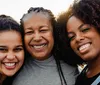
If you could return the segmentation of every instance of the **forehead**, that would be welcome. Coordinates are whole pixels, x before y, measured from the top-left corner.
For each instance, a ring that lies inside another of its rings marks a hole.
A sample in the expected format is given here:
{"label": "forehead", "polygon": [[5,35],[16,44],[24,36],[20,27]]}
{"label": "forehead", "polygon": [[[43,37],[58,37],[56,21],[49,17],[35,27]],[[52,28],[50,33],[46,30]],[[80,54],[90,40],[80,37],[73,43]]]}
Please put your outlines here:
{"label": "forehead", "polygon": [[[7,38],[8,39],[15,38],[15,35],[17,37],[21,37],[21,36],[20,32],[13,30],[8,30],[4,31],[1,31],[0,34],[0,39],[2,39]],[[7,39],[5,39],[5,40],[6,40]]]}
{"label": "forehead", "polygon": [[68,20],[67,25],[68,25],[72,24],[70,25],[74,24],[75,25],[83,23],[82,20],[81,20],[75,16],[71,16]]}
{"label": "forehead", "polygon": [[20,42],[21,44],[22,42],[21,34],[19,32],[15,31],[2,31],[4,32],[0,32],[0,45],[3,44],[7,44],[11,43],[12,45],[12,46]]}
{"label": "forehead", "polygon": [[68,31],[69,30],[72,28],[79,28],[80,26],[80,25],[84,24],[82,21],[75,16],[71,16],[73,17],[70,17],[66,25]]}
{"label": "forehead", "polygon": [[45,18],[50,19],[50,15],[46,12],[31,12],[27,14],[23,17],[22,21],[24,21],[24,22],[30,19],[34,16],[44,17]]}
{"label": "forehead", "polygon": [[[24,26],[24,29],[32,28],[33,29],[33,28],[35,29],[36,28],[37,29],[37,28],[40,28],[46,26],[50,28],[52,28],[52,23],[48,14],[45,15],[45,14],[39,12],[39,13],[36,13],[36,14],[31,14],[31,15],[30,14],[28,16],[26,15],[26,17],[24,18],[23,25]],[[25,18],[26,18],[26,19]]]}

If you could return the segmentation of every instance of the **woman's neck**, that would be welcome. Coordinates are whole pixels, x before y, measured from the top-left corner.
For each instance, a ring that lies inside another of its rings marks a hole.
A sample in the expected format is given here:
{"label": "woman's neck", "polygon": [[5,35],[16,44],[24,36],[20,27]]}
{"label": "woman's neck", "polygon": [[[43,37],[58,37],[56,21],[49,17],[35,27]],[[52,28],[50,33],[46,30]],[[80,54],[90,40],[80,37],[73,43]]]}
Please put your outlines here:
{"label": "woman's neck", "polygon": [[100,74],[100,57],[97,57],[97,58],[90,62],[88,62],[88,68],[87,73],[86,73],[88,78],[92,77],[98,74],[99,72]]}

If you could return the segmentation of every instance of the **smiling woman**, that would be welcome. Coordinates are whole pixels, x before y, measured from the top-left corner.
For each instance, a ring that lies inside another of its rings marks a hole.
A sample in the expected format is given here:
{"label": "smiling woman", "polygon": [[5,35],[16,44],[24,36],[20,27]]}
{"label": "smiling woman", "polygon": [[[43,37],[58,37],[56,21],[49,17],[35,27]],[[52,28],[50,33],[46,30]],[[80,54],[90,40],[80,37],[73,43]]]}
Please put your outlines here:
{"label": "smiling woman", "polygon": [[22,32],[20,26],[14,19],[9,16],[4,15],[0,15],[0,85],[9,85],[7,84],[11,85],[11,82],[10,81],[6,82],[6,80],[10,79],[11,77],[12,76],[19,70],[23,63],[24,59],[24,51],[22,39],[22,34],[21,36]]}
{"label": "smiling woman", "polygon": [[[79,61],[80,62],[86,62],[87,66],[85,67],[77,78],[76,83],[75,85],[100,85],[100,9],[99,11],[100,5],[100,0],[75,0],[75,3],[69,9],[69,10],[60,16],[57,21],[58,21],[58,25],[60,25],[59,30],[60,37],[60,41],[63,43],[66,43],[64,47],[68,48],[69,49],[65,51],[70,51],[70,57],[72,58],[76,60],[77,65]],[[75,54],[76,52],[77,56],[74,55],[71,57],[71,54],[74,54]],[[80,60],[76,59],[79,58]],[[81,61],[82,59],[83,61]],[[62,40],[63,39],[65,40]]]}
{"label": "smiling woman", "polygon": [[21,20],[21,25],[24,31],[24,37],[25,45],[26,49],[30,55],[26,56],[26,62],[25,64],[19,73],[16,77],[13,83],[13,85],[33,85],[31,84],[38,85],[74,85],[75,81],[76,73],[76,68],[69,65],[60,59],[59,60],[59,56],[61,57],[58,52],[57,50],[56,37],[56,21],[54,16],[51,10],[46,9],[42,7],[31,7],[26,14],[24,14]]}

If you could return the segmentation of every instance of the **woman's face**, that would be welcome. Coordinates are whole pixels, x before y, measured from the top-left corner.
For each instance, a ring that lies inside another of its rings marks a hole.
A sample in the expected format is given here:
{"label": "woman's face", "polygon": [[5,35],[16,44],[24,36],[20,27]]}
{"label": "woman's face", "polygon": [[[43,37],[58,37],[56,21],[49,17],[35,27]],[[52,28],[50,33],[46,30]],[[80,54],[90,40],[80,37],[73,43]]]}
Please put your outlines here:
{"label": "woman's face", "polygon": [[74,16],[70,17],[72,18],[68,18],[70,19],[68,20],[66,28],[67,28],[68,36],[70,40],[70,43],[71,47],[77,55],[79,55],[82,59],[86,61],[90,61],[94,59],[99,56],[100,56],[100,35],[97,31],[95,27],[88,25],[90,24],[85,24],[80,20]]}
{"label": "woman's face", "polygon": [[50,21],[48,17],[47,17],[41,13],[42,14],[34,14],[29,18],[25,21],[24,20],[24,24],[25,38],[24,36],[25,40],[25,44],[28,51],[32,56],[34,58],[39,60],[43,60],[47,58],[51,55],[51,52],[53,48],[54,42],[53,33],[53,29]]}
{"label": "woman's face", "polygon": [[18,32],[10,30],[11,31],[4,31],[0,32],[0,69],[2,72],[4,74],[8,76],[12,76],[13,75],[19,70],[23,63],[24,59],[24,51],[22,41],[21,36]]}

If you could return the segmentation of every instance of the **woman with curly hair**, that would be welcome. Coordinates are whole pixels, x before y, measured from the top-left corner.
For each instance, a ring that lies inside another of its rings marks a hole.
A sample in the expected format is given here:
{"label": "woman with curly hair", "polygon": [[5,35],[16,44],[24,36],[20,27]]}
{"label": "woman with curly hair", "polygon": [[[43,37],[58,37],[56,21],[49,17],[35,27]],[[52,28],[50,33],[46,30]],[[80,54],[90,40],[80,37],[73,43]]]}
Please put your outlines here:
{"label": "woman with curly hair", "polygon": [[[69,56],[72,58],[74,58],[74,59],[79,57],[81,59],[76,59],[75,63],[77,64],[81,62],[81,63],[86,61],[87,65],[80,74],[77,78],[76,83],[76,85],[100,85],[100,0],[76,0],[73,5],[72,5],[68,11],[59,16],[57,20],[58,22],[59,30],[58,28],[58,33],[60,34],[59,38],[60,42],[65,43],[67,44],[64,44],[66,48],[72,52],[73,56]],[[74,56],[74,51],[77,55],[78,56]],[[61,39],[64,38],[63,40]],[[65,38],[65,42],[64,40]]]}

